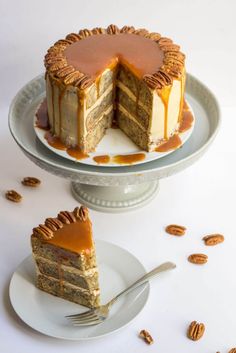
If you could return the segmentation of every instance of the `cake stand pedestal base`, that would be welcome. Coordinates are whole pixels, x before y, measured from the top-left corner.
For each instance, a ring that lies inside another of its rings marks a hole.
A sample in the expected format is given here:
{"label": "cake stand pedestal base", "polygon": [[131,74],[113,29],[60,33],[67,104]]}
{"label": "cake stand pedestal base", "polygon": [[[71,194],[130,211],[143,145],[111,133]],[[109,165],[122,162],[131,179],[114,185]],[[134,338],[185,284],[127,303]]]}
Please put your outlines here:
{"label": "cake stand pedestal base", "polygon": [[131,211],[143,206],[151,201],[156,195],[159,189],[159,183],[160,182],[156,181],[149,182],[135,185],[113,186],[96,186],[83,184],[75,182],[71,182],[71,187],[72,193],[76,200],[82,204],[92,209],[102,212],[117,213]]}

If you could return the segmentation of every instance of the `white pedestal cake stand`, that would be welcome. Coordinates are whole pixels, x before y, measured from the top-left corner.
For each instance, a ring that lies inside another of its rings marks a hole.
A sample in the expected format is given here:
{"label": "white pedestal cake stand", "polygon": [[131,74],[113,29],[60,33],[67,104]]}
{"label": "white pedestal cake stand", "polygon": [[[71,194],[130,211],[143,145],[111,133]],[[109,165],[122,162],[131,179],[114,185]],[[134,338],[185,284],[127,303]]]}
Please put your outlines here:
{"label": "white pedestal cake stand", "polygon": [[13,100],[9,113],[9,127],[12,135],[19,146],[29,159],[42,168],[51,173],[72,180],[71,189],[74,196],[79,202],[98,211],[111,212],[123,212],[141,207],[153,199],[159,188],[159,179],[172,175],[188,167],[200,158],[206,151],[214,139],[218,130],[220,121],[220,113],[217,101],[213,94],[198,80],[188,73],[186,85],[186,97],[194,112],[196,121],[193,133],[187,142],[179,149],[167,156],[157,160],[133,166],[110,167],[96,166],[91,166],[68,160],[55,154],[45,147],[36,136],[33,127],[33,120],[36,108],[45,95],[45,85],[43,75],[38,76],[21,89]]}

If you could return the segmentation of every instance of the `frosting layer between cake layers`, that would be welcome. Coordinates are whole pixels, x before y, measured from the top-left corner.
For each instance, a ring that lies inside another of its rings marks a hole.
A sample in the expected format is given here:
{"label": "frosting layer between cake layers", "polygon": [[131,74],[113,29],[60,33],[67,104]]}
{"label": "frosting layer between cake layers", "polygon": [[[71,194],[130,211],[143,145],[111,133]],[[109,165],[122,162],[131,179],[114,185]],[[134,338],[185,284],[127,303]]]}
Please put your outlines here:
{"label": "frosting layer between cake layers", "polygon": [[57,136],[68,146],[76,146],[86,153],[93,150],[104,134],[106,129],[111,126],[114,118],[119,126],[138,146],[149,151],[154,150],[157,145],[166,140],[178,130],[182,114],[185,79],[184,55],[179,50],[179,46],[173,44],[172,40],[162,37],[157,33],[149,33],[147,30],[124,26],[121,30],[111,24],[107,29],[97,28],[91,30],[82,30],[77,34],[73,33],[67,36],[65,40],[60,40],[49,49],[45,59],[45,64],[47,69],[46,80],[46,85],[49,120],[52,132]]}

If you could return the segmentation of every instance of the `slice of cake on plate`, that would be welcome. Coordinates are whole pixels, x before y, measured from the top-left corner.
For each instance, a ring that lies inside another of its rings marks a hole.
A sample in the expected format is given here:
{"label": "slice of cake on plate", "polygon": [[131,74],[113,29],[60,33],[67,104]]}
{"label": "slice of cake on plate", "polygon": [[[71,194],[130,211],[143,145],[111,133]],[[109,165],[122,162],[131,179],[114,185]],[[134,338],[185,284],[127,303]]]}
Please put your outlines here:
{"label": "slice of cake on plate", "polygon": [[140,148],[147,151],[154,151],[156,147],[165,142],[174,134],[178,132],[182,117],[185,82],[185,56],[171,39],[166,38],[157,33],[151,33],[144,29],[138,29],[126,26],[120,29],[116,25],[111,25],[106,29],[102,28],[86,29],[67,35],[65,39],[60,40],[50,47],[45,57],[46,75],[46,94],[48,109],[49,123],[52,134],[58,137],[68,147],[77,148],[84,152],[92,152],[104,135],[107,128],[111,127],[113,121]]}
{"label": "slice of cake on plate", "polygon": [[40,289],[51,294],[82,305],[90,307],[95,307],[99,306],[100,293],[98,279],[98,271],[96,261],[95,247],[92,235],[92,227],[87,208],[83,206],[75,208],[73,212],[64,211],[60,212],[56,218],[47,218],[44,223],[33,229],[33,233],[31,237],[32,250],[36,265],[36,286]]}

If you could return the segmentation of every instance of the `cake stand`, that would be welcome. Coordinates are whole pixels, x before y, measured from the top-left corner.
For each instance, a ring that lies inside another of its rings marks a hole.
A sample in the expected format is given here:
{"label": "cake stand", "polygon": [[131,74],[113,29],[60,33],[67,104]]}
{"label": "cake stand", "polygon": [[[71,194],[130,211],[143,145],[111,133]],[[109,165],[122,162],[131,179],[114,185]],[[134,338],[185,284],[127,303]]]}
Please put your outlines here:
{"label": "cake stand", "polygon": [[137,165],[115,167],[91,166],[68,160],[55,154],[43,145],[36,136],[33,127],[33,121],[36,108],[45,95],[45,84],[43,75],[36,77],[22,88],[13,100],[9,112],[9,128],[14,139],[28,158],[40,167],[53,174],[69,179],[71,183],[71,191],[76,200],[92,209],[105,212],[125,212],[143,206],[154,198],[158,191],[159,185],[159,179],[172,175],[188,167],[200,158],[207,150],[213,141],[219,128],[220,120],[220,110],[216,99],[209,89],[193,76],[188,73],[186,84],[186,98],[193,109],[196,120],[194,130],[190,138],[183,146],[167,156],[153,161]]}

